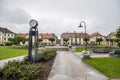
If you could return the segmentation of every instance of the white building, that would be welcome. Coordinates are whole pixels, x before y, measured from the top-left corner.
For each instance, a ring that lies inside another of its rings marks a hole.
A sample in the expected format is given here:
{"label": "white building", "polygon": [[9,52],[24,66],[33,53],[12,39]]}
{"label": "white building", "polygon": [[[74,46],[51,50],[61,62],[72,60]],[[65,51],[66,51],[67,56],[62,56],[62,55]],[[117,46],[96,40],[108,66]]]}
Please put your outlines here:
{"label": "white building", "polygon": [[14,38],[15,37],[15,33],[14,33],[6,28],[4,28],[0,27],[0,44],[4,44],[10,41],[7,40],[10,38]]}
{"label": "white building", "polygon": [[[69,45],[80,45],[83,44],[81,45],[85,44],[84,37],[85,39],[85,33],[80,32],[82,33],[77,33],[75,32],[71,33],[67,32],[68,33],[62,33],[61,36],[61,45],[65,45],[66,43],[63,39],[66,38],[70,39],[69,40],[67,43]],[[86,32],[86,38],[89,38],[89,36]]]}
{"label": "white building", "polygon": [[97,32],[90,34],[90,44],[97,44],[96,39],[98,38],[102,38],[104,40],[100,43],[103,45],[106,45],[106,37],[99,33],[100,32]]}

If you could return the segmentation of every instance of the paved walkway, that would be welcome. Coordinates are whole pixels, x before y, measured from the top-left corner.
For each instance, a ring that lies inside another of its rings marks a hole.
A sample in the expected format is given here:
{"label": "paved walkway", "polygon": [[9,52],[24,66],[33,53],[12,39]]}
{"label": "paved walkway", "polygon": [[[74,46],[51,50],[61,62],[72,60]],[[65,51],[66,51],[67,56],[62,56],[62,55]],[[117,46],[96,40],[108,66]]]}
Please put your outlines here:
{"label": "paved walkway", "polygon": [[82,61],[80,57],[78,57],[71,52],[63,51],[59,51],[57,55],[51,71],[49,76],[48,80],[107,80],[109,79],[97,71],[95,69],[91,68],[83,62]]}
{"label": "paved walkway", "polygon": [[26,55],[22,56],[11,58],[6,59],[2,60],[0,60],[0,68],[2,68],[5,64],[6,63],[9,61],[19,60],[19,61],[23,60],[23,59],[25,56]]}

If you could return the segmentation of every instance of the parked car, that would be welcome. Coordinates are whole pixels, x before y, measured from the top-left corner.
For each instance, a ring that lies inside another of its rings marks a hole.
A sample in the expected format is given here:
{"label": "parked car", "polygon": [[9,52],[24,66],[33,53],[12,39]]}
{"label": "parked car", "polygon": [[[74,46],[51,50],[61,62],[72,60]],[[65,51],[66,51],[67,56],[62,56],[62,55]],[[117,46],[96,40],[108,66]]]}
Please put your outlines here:
{"label": "parked car", "polygon": [[111,52],[109,52],[110,56],[113,57],[120,57],[120,49],[116,49]]}

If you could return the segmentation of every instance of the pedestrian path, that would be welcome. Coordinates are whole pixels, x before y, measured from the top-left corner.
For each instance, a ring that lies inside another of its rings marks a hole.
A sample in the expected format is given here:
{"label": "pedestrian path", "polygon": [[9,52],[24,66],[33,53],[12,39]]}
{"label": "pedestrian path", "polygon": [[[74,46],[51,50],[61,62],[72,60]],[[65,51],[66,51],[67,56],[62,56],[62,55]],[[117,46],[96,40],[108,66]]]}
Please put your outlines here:
{"label": "pedestrian path", "polygon": [[0,68],[2,68],[5,64],[6,63],[9,61],[19,60],[19,61],[23,60],[26,55],[25,55],[23,56],[22,56],[11,58],[6,59],[2,60],[0,60]]}
{"label": "pedestrian path", "polygon": [[108,80],[108,78],[97,71],[95,69],[91,68],[83,62],[82,61],[80,57],[78,57],[71,52],[64,51],[60,51],[56,53],[58,54],[57,55],[51,71],[49,75],[48,80]]}

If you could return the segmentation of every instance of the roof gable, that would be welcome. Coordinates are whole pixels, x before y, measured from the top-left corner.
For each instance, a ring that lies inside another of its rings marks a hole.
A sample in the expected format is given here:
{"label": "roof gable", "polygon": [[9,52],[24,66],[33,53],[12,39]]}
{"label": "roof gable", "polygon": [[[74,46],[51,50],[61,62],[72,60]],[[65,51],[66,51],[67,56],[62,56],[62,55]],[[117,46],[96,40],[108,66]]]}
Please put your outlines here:
{"label": "roof gable", "polygon": [[0,31],[4,33],[8,33],[15,34],[15,33],[11,31],[6,28],[4,28],[0,27]]}

